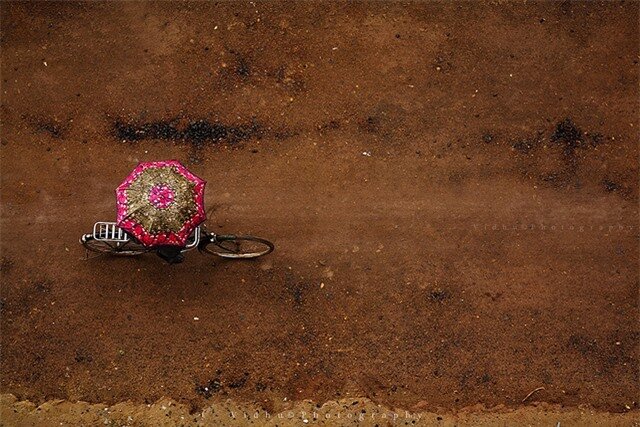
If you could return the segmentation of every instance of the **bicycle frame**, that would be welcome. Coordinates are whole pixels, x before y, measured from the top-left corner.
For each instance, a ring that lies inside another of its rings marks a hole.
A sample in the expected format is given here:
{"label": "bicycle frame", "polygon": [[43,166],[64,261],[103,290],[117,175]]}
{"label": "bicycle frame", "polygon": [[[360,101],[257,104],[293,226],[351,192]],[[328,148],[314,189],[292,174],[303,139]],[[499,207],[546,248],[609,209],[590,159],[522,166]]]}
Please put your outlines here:
{"label": "bicycle frame", "polygon": [[[197,226],[186,241],[186,246],[180,249],[182,253],[197,248],[200,252],[218,256],[222,258],[237,259],[251,259],[270,253],[274,248],[274,244],[265,239],[249,235],[221,235],[207,232],[204,226]],[[125,231],[117,226],[116,222],[98,222],[94,224],[92,233],[82,235],[79,242],[89,251],[103,253],[111,253],[115,255],[134,256],[156,251],[158,247],[146,247]],[[222,244],[226,242],[226,246]]]}
{"label": "bicycle frame", "polygon": [[[126,243],[134,241],[129,234],[117,226],[116,222],[96,222],[94,225],[92,234],[94,239],[98,241],[102,241],[111,243],[115,243],[117,247],[124,246]],[[186,246],[181,250],[184,252],[194,249],[199,245],[201,237],[201,228],[199,225],[190,236],[187,241]]]}

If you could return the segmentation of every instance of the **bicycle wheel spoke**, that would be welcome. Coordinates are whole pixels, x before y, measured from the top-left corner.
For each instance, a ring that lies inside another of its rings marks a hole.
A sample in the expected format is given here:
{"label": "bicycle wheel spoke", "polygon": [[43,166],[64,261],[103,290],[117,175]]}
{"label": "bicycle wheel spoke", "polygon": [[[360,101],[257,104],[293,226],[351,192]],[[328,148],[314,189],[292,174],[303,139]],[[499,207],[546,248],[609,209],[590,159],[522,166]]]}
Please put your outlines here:
{"label": "bicycle wheel spoke", "polygon": [[83,241],[83,244],[87,250],[98,253],[98,256],[105,254],[110,254],[122,256],[131,256],[143,254],[149,250],[135,242],[126,242],[120,246],[120,242],[114,242],[102,240],[96,240],[92,238],[89,238]]}
{"label": "bicycle wheel spoke", "polygon": [[[228,251],[234,253],[239,253],[240,251],[240,244],[236,242],[232,242],[231,241],[227,242],[219,242],[215,245],[226,251]],[[225,243],[229,245],[233,246],[236,248],[231,248],[224,245],[223,243]]]}

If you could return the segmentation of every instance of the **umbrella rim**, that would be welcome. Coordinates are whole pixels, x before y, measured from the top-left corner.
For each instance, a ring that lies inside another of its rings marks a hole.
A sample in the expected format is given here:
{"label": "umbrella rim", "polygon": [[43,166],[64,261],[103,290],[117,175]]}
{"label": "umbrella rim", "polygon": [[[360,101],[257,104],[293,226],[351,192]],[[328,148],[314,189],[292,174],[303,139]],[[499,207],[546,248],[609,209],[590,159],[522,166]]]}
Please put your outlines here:
{"label": "umbrella rim", "polygon": [[161,167],[171,166],[177,166],[182,174],[186,172],[187,178],[193,177],[197,183],[201,182],[206,184],[208,182],[192,172],[183,165],[180,161],[176,159],[171,160],[154,161],[144,162],[139,162],[127,176],[123,182],[118,185],[115,190],[116,194],[124,185],[129,185],[133,179],[129,180],[130,177],[137,173],[139,169],[144,167],[146,165],[158,163],[166,163],[168,164]]}

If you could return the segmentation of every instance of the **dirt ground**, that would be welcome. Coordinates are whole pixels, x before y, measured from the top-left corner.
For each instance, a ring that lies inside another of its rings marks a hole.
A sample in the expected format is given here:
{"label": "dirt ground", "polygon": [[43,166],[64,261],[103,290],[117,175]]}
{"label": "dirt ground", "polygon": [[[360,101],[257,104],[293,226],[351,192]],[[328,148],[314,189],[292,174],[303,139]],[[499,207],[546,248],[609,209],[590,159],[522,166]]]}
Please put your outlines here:
{"label": "dirt ground", "polygon": [[29,401],[17,401],[14,395],[1,395],[0,400],[0,418],[8,425],[23,427],[58,427],[62,425],[99,425],[167,427],[171,426],[200,427],[217,425],[232,426],[256,425],[285,427],[307,425],[342,426],[387,426],[400,425],[450,427],[500,427],[516,425],[574,426],[603,425],[610,427],[638,427],[640,420],[631,418],[632,413],[611,413],[594,411],[586,408],[572,409],[563,408],[558,405],[540,404],[535,406],[516,409],[507,409],[501,406],[488,410],[482,407],[474,407],[454,413],[415,412],[403,410],[393,410],[374,403],[368,399],[341,399],[337,401],[329,401],[321,405],[308,401],[301,401],[273,413],[232,402],[218,402],[194,412],[187,406],[165,398],[153,404],[135,404],[125,402],[110,406],[103,404],[90,404],[86,402],[71,402],[59,400],[48,401],[38,406]]}
{"label": "dirt ground", "polygon": [[[363,396],[382,406],[445,413],[480,404],[516,409],[535,401],[574,409],[584,404],[600,412],[634,412],[639,408],[638,243],[638,114],[639,2],[492,2],[157,2],[5,2],[1,3],[2,121],[1,311],[2,349],[0,391],[37,404],[54,399],[108,404],[150,404],[166,397],[194,412],[229,399],[274,413],[306,398],[318,402]],[[115,188],[139,161],[176,158],[206,180],[210,231],[259,234],[275,242],[277,251],[258,261],[226,262],[190,252],[185,263],[170,267],[151,254],[137,259],[87,258],[77,239],[97,221],[115,219]]]}

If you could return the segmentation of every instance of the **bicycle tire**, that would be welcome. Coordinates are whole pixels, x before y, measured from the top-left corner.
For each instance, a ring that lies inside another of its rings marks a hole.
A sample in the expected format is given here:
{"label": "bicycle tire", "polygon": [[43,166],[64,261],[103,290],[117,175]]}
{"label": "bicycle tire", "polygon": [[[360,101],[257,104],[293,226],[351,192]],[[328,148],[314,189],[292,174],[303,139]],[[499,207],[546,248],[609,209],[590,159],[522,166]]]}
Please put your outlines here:
{"label": "bicycle tire", "polygon": [[80,240],[81,244],[88,250],[99,253],[105,253],[117,256],[137,256],[145,253],[149,251],[149,249],[138,243],[131,241],[123,243],[125,244],[112,243],[102,240],[96,240],[92,234],[84,234]]}
{"label": "bicycle tire", "polygon": [[[205,234],[202,239],[198,247],[199,251],[224,258],[233,259],[251,259],[266,255],[274,250],[275,246],[269,241],[265,239],[248,235],[223,235]],[[247,245],[250,241],[252,246]],[[245,245],[244,249],[240,246]]]}

